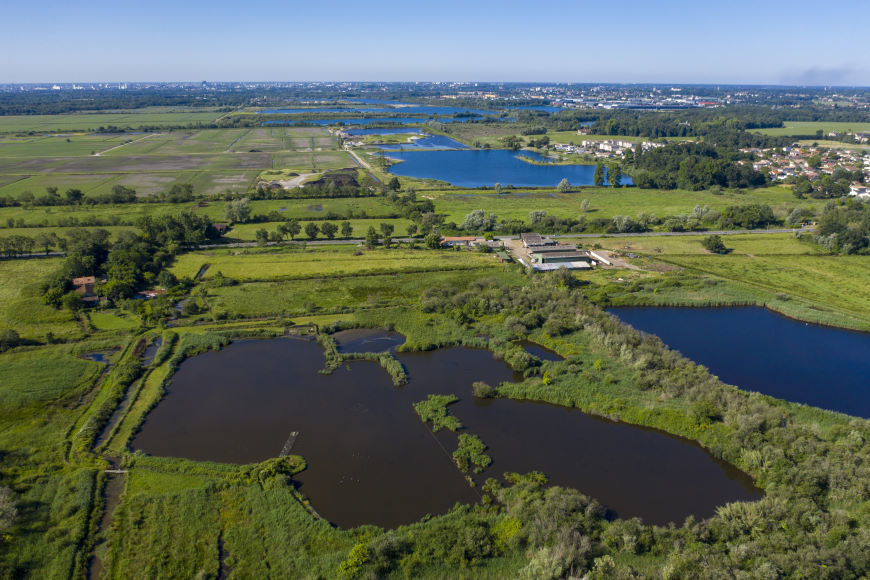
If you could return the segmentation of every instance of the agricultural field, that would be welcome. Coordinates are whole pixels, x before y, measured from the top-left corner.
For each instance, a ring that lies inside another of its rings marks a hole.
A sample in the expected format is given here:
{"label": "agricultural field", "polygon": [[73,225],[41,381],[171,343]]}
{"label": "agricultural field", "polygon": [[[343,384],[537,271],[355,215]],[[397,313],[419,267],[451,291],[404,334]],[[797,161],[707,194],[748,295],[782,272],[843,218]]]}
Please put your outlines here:
{"label": "agricultural field", "polygon": [[69,188],[78,188],[88,195],[107,194],[116,184],[132,188],[140,195],[150,195],[167,190],[174,185],[192,184],[197,194],[243,193],[251,189],[262,171],[276,169],[301,172],[319,172],[353,166],[352,162],[346,153],[337,150],[337,140],[322,129],[277,127],[258,129],[179,130],[145,134],[115,134],[111,135],[82,133],[54,135],[0,136],[0,197],[16,197],[25,192],[40,194],[48,187],[58,187],[62,192]]}

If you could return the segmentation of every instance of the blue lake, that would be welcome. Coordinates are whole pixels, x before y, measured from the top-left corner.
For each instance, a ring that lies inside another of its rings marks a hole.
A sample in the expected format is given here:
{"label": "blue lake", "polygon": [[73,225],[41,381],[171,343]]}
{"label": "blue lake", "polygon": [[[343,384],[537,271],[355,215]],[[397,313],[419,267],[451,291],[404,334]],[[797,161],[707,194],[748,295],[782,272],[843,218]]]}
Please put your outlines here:
{"label": "blue lake", "polygon": [[405,134],[422,134],[421,130],[414,128],[396,127],[398,128],[379,128],[357,129],[352,129],[347,131],[348,134],[353,136],[366,135],[382,135]]}
{"label": "blue lake", "polygon": [[502,111],[492,110],[485,110],[456,107],[413,105],[393,107],[341,107],[319,108],[291,108],[271,109],[260,111],[260,114],[311,114],[356,112],[363,113],[398,113],[412,115],[422,115],[451,116],[457,114],[490,115],[498,114]]}
{"label": "blue lake", "polygon": [[438,135],[431,135],[422,138],[413,140],[412,143],[379,145],[379,148],[388,151],[428,150],[439,149],[467,149],[467,146],[457,141],[447,137]]}
{"label": "blue lake", "polygon": [[[520,155],[537,160],[543,159],[539,154],[531,152],[517,152],[506,150],[441,150],[437,151],[418,151],[390,152],[389,157],[403,161],[390,167],[390,172],[399,176],[441,180],[459,187],[470,187],[493,186],[497,183],[522,187],[555,187],[564,177],[573,185],[592,185],[595,165],[536,165],[516,158]],[[630,177],[623,180],[623,185],[631,185]]]}
{"label": "blue lake", "polygon": [[725,383],[779,398],[863,417],[870,416],[870,334],[817,326],[789,319],[764,309],[751,307],[727,308],[690,308],[634,307],[630,308],[615,308],[608,310],[635,328],[658,336],[670,347],[681,352],[684,356],[707,367]]}
{"label": "blue lake", "polygon": [[562,107],[543,105],[526,105],[524,106],[513,106],[508,108],[512,110],[519,110],[540,111],[552,113],[560,112],[567,109]]}
{"label": "blue lake", "polygon": [[[297,123],[304,124],[310,124],[322,126],[343,125],[351,126],[358,125],[367,125],[383,123],[408,124],[422,124],[433,119],[426,117],[380,117],[378,118],[353,118],[331,119],[309,119],[295,118],[286,120],[275,120],[262,122],[262,125],[292,125]],[[441,123],[464,122],[476,119],[480,119],[480,117],[446,117],[434,119]]]}

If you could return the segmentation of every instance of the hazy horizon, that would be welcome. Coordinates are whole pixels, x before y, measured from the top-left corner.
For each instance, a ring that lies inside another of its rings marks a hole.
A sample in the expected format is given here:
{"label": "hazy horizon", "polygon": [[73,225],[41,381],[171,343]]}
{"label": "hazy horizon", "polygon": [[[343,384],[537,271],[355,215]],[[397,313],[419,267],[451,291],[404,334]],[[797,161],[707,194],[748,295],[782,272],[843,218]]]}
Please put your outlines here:
{"label": "hazy horizon", "polygon": [[870,2],[843,0],[822,11],[809,0],[763,3],[740,0],[724,5],[706,5],[680,0],[661,5],[629,0],[615,8],[599,4],[556,3],[541,10],[529,10],[528,3],[514,1],[465,3],[449,0],[432,7],[386,0],[375,6],[339,1],[304,6],[257,0],[241,8],[228,2],[181,4],[158,0],[143,8],[97,0],[84,6],[51,0],[37,5],[20,3],[5,8],[0,45],[0,83],[191,82],[224,79],[301,79],[274,82],[511,82],[820,86],[870,86],[870,70],[858,34],[844,33],[843,21],[860,23],[870,21]]}

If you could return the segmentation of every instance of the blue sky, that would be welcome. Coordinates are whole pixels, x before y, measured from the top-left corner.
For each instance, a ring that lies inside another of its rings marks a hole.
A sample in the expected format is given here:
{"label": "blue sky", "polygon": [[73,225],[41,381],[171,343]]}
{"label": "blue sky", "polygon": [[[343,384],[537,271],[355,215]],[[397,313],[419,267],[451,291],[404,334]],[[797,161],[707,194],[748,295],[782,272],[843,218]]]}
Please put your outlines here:
{"label": "blue sky", "polygon": [[717,1],[654,0],[517,2],[510,0],[416,2],[412,0],[356,2],[322,0],[305,2],[253,0],[246,2],[88,0],[81,2],[47,0],[39,2],[10,1],[0,16],[0,82],[198,80],[303,81],[307,80],[641,82],[870,85],[870,61],[867,32],[870,21],[870,0]]}

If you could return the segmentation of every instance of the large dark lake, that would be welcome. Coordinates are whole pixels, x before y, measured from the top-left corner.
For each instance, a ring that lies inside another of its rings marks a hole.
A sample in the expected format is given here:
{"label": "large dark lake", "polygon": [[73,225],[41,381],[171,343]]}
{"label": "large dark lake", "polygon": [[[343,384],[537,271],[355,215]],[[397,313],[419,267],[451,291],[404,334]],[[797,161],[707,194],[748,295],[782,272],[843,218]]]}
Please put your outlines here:
{"label": "large dark lake", "polygon": [[[399,176],[442,180],[458,187],[470,187],[493,186],[498,183],[523,187],[554,187],[564,178],[574,185],[592,185],[595,166],[582,164],[568,165],[547,164],[543,165],[529,163],[516,158],[521,155],[540,162],[542,156],[533,152],[517,152],[506,150],[466,150],[456,151],[440,150],[436,151],[418,151],[390,152],[389,157],[403,161],[390,167],[390,172]],[[623,184],[628,185],[632,183],[630,178],[624,176]]]}
{"label": "large dark lake", "polygon": [[[291,432],[300,432],[291,453],[305,456],[309,468],[297,476],[303,492],[321,515],[344,528],[367,523],[390,527],[414,521],[426,514],[444,513],[456,502],[476,502],[479,498],[477,488],[469,487],[449,456],[456,447],[456,434],[445,431],[435,434],[419,420],[411,405],[432,393],[455,394],[462,400],[449,408],[469,431],[482,437],[494,462],[481,477],[498,477],[505,472],[544,471],[554,484],[572,487],[596,498],[622,517],[638,516],[650,523],[680,522],[691,513],[701,518],[712,515],[716,506],[731,501],[759,498],[760,492],[743,472],[717,461],[695,443],[659,432],[594,418],[573,410],[552,405],[497,399],[478,400],[471,395],[472,382],[480,379],[492,385],[518,378],[488,351],[462,348],[399,354],[410,376],[410,384],[397,389],[376,362],[356,361],[327,376],[318,373],[325,361],[317,343],[296,339],[238,341],[218,352],[208,352],[185,361],[174,376],[165,398],[150,414],[132,446],[153,455],[238,463],[256,462],[278,455]],[[342,337],[346,345],[361,336],[348,333]]]}
{"label": "large dark lake", "polygon": [[658,335],[667,345],[706,367],[726,383],[775,397],[863,417],[870,417],[870,334],[818,326],[789,319],[762,308],[747,307],[729,308],[693,308],[634,307],[630,308],[614,308],[609,311],[639,330]]}

